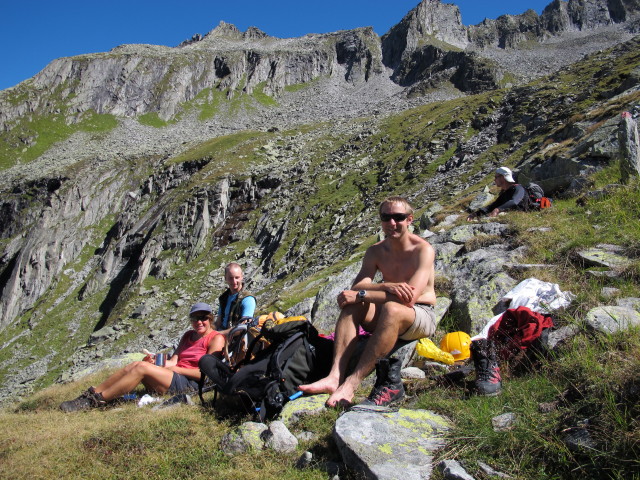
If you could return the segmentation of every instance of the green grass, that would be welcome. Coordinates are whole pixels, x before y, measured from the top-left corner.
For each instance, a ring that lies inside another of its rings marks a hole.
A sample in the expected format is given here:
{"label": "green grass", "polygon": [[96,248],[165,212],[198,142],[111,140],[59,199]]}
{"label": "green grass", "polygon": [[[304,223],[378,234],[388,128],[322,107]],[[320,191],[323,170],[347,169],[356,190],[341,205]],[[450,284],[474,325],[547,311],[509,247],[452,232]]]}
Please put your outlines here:
{"label": "green grass", "polygon": [[140,124],[157,128],[161,128],[170,124],[166,121],[160,118],[157,112],[150,112],[145,114],[144,114],[137,117]]}
{"label": "green grass", "polygon": [[268,95],[263,91],[266,85],[266,81],[260,83],[254,87],[252,95],[260,104],[267,106],[278,106],[277,101],[272,97]]}
{"label": "green grass", "polygon": [[[64,140],[76,132],[81,131],[91,133],[97,136],[113,129],[119,124],[116,116],[105,114],[98,114],[93,111],[89,111],[82,114],[79,122],[70,124],[67,123],[67,115],[63,114],[34,115],[32,119],[23,118],[19,120],[14,128],[0,137],[0,170],[6,169],[18,164],[28,163],[42,155],[56,143]],[[27,146],[19,139],[30,138],[31,142]]]}

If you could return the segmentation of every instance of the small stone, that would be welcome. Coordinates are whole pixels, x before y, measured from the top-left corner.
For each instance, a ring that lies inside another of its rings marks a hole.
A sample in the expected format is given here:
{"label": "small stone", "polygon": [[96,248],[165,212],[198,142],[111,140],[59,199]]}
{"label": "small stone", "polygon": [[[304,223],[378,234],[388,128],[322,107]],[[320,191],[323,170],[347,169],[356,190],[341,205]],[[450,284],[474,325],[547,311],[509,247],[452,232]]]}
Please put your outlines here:
{"label": "small stone", "polygon": [[417,367],[409,367],[402,369],[400,373],[402,378],[411,379],[422,379],[426,378],[425,372],[421,369]]}
{"label": "small stone", "polygon": [[513,478],[513,477],[507,474],[500,472],[497,471],[488,465],[480,461],[476,462],[483,472],[489,476],[493,477],[504,478],[508,479]]}
{"label": "small stone", "polygon": [[439,470],[443,473],[445,480],[474,480],[474,477],[467,473],[460,463],[455,460],[444,460],[439,462],[437,466]]}
{"label": "small stone", "polygon": [[295,465],[297,469],[303,469],[309,466],[312,460],[313,456],[311,452],[307,451],[305,451],[298,460]]}
{"label": "small stone", "polygon": [[278,452],[289,453],[294,452],[298,445],[298,440],[288,429],[282,421],[274,421],[269,426],[268,430],[261,434],[266,446]]}
{"label": "small stone", "polygon": [[494,431],[499,432],[509,431],[514,428],[515,423],[516,419],[516,414],[512,413],[507,413],[495,417],[492,419],[492,423]]}
{"label": "small stone", "polygon": [[606,298],[611,298],[617,296],[621,293],[621,290],[617,288],[609,287],[603,287],[601,290],[601,295]]}

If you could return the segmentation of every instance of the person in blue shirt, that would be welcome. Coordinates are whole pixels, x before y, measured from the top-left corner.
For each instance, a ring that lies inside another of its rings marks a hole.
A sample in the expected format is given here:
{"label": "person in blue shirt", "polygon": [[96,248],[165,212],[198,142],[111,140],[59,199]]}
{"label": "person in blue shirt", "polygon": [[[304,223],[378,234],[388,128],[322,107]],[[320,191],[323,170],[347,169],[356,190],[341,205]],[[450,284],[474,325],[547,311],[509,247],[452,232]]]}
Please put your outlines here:
{"label": "person in blue shirt", "polygon": [[228,287],[225,291],[219,298],[219,307],[215,322],[215,329],[220,332],[226,335],[231,331],[231,329],[246,319],[253,319],[256,307],[256,301],[255,297],[244,290],[244,281],[242,267],[237,263],[231,262],[225,268],[225,281]]}

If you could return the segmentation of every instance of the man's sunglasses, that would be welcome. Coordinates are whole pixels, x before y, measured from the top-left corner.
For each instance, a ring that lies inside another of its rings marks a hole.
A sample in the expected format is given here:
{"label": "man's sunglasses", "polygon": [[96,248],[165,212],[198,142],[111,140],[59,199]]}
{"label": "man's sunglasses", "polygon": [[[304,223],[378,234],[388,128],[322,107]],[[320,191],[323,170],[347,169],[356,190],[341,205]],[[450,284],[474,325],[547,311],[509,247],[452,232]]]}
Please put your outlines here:
{"label": "man's sunglasses", "polygon": [[200,314],[202,315],[194,315],[190,316],[190,320],[193,322],[199,321],[204,322],[209,320],[209,319],[208,315],[204,314]]}
{"label": "man's sunglasses", "polygon": [[392,219],[396,222],[401,222],[407,219],[409,215],[410,214],[402,213],[394,213],[390,214],[386,213],[380,213],[380,218],[382,222],[388,222]]}

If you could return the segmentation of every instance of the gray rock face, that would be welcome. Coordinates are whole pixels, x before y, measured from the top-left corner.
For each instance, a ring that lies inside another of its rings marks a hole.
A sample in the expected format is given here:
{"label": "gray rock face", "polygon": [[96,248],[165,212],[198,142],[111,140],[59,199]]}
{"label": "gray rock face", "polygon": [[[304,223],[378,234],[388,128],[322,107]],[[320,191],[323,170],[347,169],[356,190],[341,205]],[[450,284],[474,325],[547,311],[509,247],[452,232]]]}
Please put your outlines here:
{"label": "gray rock face", "polygon": [[621,173],[623,182],[627,183],[630,179],[640,177],[640,141],[637,123],[628,112],[624,112],[622,115],[618,132],[619,145],[620,149]]}
{"label": "gray rock face", "polygon": [[[470,252],[464,254],[462,247],[456,247],[454,242],[446,241],[451,238],[460,241],[467,241],[472,236],[468,226],[459,227],[442,237],[443,243],[432,242],[436,250],[436,272],[450,279],[453,285],[453,292],[451,309],[456,312],[460,330],[469,331],[473,335],[479,332],[486,323],[494,314],[493,310],[498,304],[502,296],[518,283],[504,271],[506,265],[511,264],[521,255],[520,251],[511,249],[505,244],[493,245]],[[491,232],[496,227],[487,224],[477,227]]]}
{"label": "gray rock face", "polygon": [[601,307],[597,307],[588,312],[586,319],[587,324],[595,330],[608,334],[625,330],[631,327],[640,325],[640,313],[636,310],[625,307],[615,306],[605,306]]}
{"label": "gray rock face", "polygon": [[432,468],[433,453],[444,445],[443,435],[451,428],[448,420],[431,412],[420,410],[407,410],[401,409],[396,413],[347,412],[337,420],[334,430],[334,436],[344,462],[351,467],[364,473],[367,479],[398,479],[398,473],[402,471],[402,478],[411,479],[429,479]]}
{"label": "gray rock face", "polygon": [[[150,45],[124,45],[109,52],[62,58],[54,61],[32,79],[32,85],[44,94],[60,89],[71,108],[78,112],[93,111],[121,116],[133,116],[157,111],[159,117],[166,120],[178,113],[182,104],[192,100],[204,90],[212,88],[236,90],[246,78],[243,90],[249,94],[261,84],[266,94],[276,94],[289,85],[304,83],[324,75],[331,75],[346,69],[345,81],[363,81],[371,75],[382,73],[381,54],[378,39],[370,27],[324,35],[308,35],[296,41],[252,34],[243,35],[233,26],[223,22],[200,41],[174,48]],[[3,104],[0,114],[0,127],[24,113],[23,109]],[[29,104],[30,111],[47,112],[46,95],[41,95],[39,99]]]}
{"label": "gray rock face", "polygon": [[517,420],[517,415],[513,413],[506,413],[492,418],[492,424],[494,431],[501,432],[508,431],[513,429]]}

